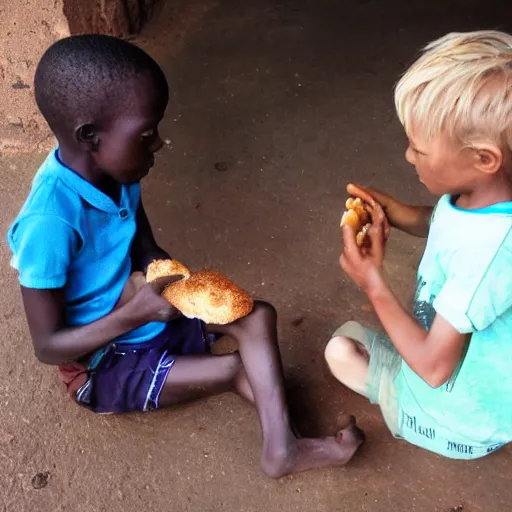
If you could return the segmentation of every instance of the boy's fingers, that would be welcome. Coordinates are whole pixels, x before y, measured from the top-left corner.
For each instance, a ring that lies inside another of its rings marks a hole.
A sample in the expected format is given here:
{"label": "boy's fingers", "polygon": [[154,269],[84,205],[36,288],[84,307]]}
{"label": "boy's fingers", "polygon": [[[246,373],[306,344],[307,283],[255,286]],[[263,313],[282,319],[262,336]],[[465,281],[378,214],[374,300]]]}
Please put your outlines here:
{"label": "boy's fingers", "polygon": [[[358,195],[353,193],[359,191],[367,196],[373,198],[377,202],[384,206],[386,206],[390,197],[390,196],[372,188],[364,187],[354,184],[348,184],[347,187],[347,192],[352,195]],[[361,196],[361,199],[367,200]]]}
{"label": "boy's fingers", "polygon": [[157,314],[158,319],[165,322],[179,318],[182,314],[178,309],[163,299],[162,300],[163,305],[161,309]]}
{"label": "boy's fingers", "polygon": [[346,188],[348,194],[352,196],[358,197],[370,205],[373,206],[376,202],[375,198],[364,188],[353,184],[349,183]]}
{"label": "boy's fingers", "polygon": [[157,319],[162,322],[166,322],[170,320],[172,316],[172,309],[170,305],[166,305],[168,306],[164,307],[161,310],[160,309],[156,315]]}
{"label": "boy's fingers", "polygon": [[178,318],[183,315],[182,314],[181,311],[176,308],[177,307],[172,306],[171,314],[170,315],[170,319],[174,319]]}
{"label": "boy's fingers", "polygon": [[375,224],[383,225],[386,220],[386,216],[380,204],[376,202],[373,203],[375,204],[368,206],[368,210],[372,219],[372,224],[377,225]]}
{"label": "boy's fingers", "polygon": [[136,291],[141,290],[139,289],[146,285],[146,280],[144,274],[141,272],[135,272],[131,274],[130,279]]}
{"label": "boy's fingers", "polygon": [[340,257],[339,262],[341,267],[343,271],[347,273],[347,266],[346,259],[343,253]]}
{"label": "boy's fingers", "polygon": [[153,289],[156,293],[161,294],[166,287],[175,282],[182,280],[184,276],[178,275],[172,276],[167,276],[159,278],[151,282],[150,284]]}
{"label": "boy's fingers", "polygon": [[353,259],[360,256],[360,250],[357,244],[356,239],[356,234],[353,228],[349,225],[344,225],[342,229],[343,253],[346,258]]}
{"label": "boy's fingers", "polygon": [[380,204],[376,202],[374,206],[368,206],[368,210],[372,219],[372,225],[382,225],[383,229],[383,235],[385,240],[389,239],[390,233],[390,226],[389,221]]}
{"label": "boy's fingers", "polygon": [[384,228],[382,224],[372,225],[368,234],[370,238],[371,244],[371,254],[373,259],[380,265],[384,258],[384,251],[385,243],[384,232]]}
{"label": "boy's fingers", "polygon": [[384,240],[386,241],[389,239],[391,230],[389,221],[386,216],[383,228],[384,228]]}
{"label": "boy's fingers", "polygon": [[[354,184],[347,184],[347,192],[351,195],[360,198],[368,204],[367,208],[370,213],[373,222],[382,222],[384,226],[384,233],[385,239],[389,238],[390,232],[389,220],[387,218],[382,205],[385,204],[387,196],[374,190],[365,188]],[[375,215],[371,213],[377,210]]]}
{"label": "boy's fingers", "polygon": [[369,212],[372,220],[372,225],[377,226],[382,226],[384,234],[387,235],[389,234],[389,222],[385,213],[382,207],[379,203],[375,202],[372,206],[368,207]]}

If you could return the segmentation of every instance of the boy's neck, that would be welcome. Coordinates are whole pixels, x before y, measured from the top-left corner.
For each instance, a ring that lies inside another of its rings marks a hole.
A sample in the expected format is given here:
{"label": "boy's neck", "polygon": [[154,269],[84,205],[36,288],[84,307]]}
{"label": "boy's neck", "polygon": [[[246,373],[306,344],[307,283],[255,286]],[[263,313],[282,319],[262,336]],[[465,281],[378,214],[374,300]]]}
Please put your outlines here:
{"label": "boy's neck", "polygon": [[468,209],[478,209],[487,207],[495,204],[512,201],[512,179],[506,173],[501,172],[492,179],[484,183],[480,183],[477,187],[472,190],[464,192],[459,194],[456,200],[456,204],[459,208]]}
{"label": "boy's neck", "polygon": [[115,203],[119,202],[121,186],[115,181],[101,173],[95,172],[91,165],[90,158],[85,154],[77,154],[71,151],[67,150],[65,146],[59,146],[59,158],[64,165],[80,176],[85,180],[89,182],[95,187],[113,199]]}
{"label": "boy's neck", "polygon": [[59,158],[62,163],[84,179],[95,185],[95,174],[92,170],[92,167],[89,156],[85,153],[78,153],[68,149],[64,144],[59,144],[58,153]]}

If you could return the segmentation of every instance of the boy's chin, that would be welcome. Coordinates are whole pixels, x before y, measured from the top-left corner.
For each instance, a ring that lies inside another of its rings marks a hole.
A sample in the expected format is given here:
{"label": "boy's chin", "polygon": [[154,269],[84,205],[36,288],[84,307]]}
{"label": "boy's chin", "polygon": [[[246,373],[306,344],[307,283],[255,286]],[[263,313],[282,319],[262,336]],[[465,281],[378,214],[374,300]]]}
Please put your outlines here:
{"label": "boy's chin", "polygon": [[150,169],[146,169],[146,170],[138,172],[139,173],[130,173],[129,175],[125,175],[115,178],[114,179],[119,183],[123,185],[130,185],[135,184],[139,182],[149,174]]}
{"label": "boy's chin", "polygon": [[446,194],[449,194],[449,192],[445,190],[441,190],[437,188],[431,188],[424,184],[425,187],[431,195],[438,197],[440,197]]}
{"label": "boy's chin", "polygon": [[432,184],[425,183],[421,178],[419,180],[422,185],[427,189],[429,193],[435,196],[443,196],[443,195],[451,193],[447,190],[443,189],[440,187],[433,186]]}

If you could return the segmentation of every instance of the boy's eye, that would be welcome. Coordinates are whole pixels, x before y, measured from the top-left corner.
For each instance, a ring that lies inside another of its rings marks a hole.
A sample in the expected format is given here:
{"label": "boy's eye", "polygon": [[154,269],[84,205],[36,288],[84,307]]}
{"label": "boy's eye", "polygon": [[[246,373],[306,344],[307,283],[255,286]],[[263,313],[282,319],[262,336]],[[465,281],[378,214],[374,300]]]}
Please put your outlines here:
{"label": "boy's eye", "polygon": [[156,130],[154,129],[150,129],[152,130],[147,130],[141,134],[141,137],[145,139],[152,138],[156,136]]}

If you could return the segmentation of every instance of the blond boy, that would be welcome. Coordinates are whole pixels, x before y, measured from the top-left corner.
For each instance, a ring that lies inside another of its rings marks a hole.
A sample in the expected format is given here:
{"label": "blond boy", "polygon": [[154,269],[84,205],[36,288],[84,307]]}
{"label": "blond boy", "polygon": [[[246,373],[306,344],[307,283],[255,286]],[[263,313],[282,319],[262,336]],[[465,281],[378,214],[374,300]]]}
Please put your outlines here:
{"label": "blond boy", "polygon": [[[397,112],[409,139],[406,158],[415,168],[421,182],[440,199],[435,208],[405,205],[382,193],[349,185],[348,192],[366,199],[373,209],[374,226],[371,231],[371,250],[359,251],[351,227],[344,227],[344,246],[340,262],[344,271],[368,296],[387,334],[374,333],[354,322],[343,325],[328,343],[325,356],[332,373],[345,385],[379,404],[391,433],[416,445],[451,458],[472,459],[491,453],[512,440],[512,36],[494,31],[450,34],[431,43],[398,83],[395,94]],[[427,238],[426,248],[419,267],[414,316],[409,315],[392,293],[381,273],[388,221],[391,226],[413,235]]]}

